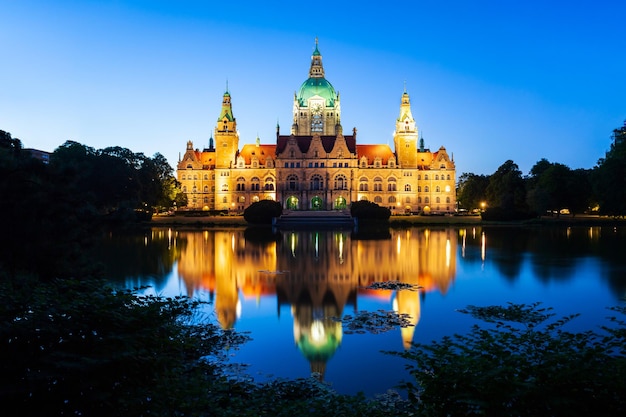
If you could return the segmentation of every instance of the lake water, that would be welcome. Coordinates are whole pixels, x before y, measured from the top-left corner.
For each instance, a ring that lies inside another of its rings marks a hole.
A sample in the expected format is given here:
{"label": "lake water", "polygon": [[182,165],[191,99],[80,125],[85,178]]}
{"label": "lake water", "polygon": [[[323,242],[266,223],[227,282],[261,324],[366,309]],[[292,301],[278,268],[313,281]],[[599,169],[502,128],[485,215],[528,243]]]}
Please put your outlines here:
{"label": "lake water", "polygon": [[[557,316],[581,313],[566,329],[577,331],[599,328],[611,313],[606,307],[619,305],[626,296],[626,229],[610,227],[564,227],[532,228],[510,227],[427,227],[403,229],[391,229],[376,236],[365,236],[350,230],[285,230],[274,233],[242,228],[180,230],[161,228],[138,234],[111,234],[105,237],[98,252],[109,279],[128,288],[149,285],[149,292],[165,296],[186,295],[210,302],[209,317],[223,327],[249,333],[252,340],[233,352],[232,361],[248,365],[245,372],[258,381],[274,378],[302,378],[316,372],[338,392],[352,394],[362,392],[369,396],[385,392],[407,377],[403,360],[380,352],[405,350],[413,343],[426,343],[454,333],[466,333],[474,322],[472,318],[456,311],[469,305],[497,305],[540,302],[546,307],[553,307]],[[352,332],[337,319],[363,312],[395,312],[409,315],[412,326],[369,332]],[[375,290],[366,288],[374,282],[398,281],[416,286],[417,290]]]}

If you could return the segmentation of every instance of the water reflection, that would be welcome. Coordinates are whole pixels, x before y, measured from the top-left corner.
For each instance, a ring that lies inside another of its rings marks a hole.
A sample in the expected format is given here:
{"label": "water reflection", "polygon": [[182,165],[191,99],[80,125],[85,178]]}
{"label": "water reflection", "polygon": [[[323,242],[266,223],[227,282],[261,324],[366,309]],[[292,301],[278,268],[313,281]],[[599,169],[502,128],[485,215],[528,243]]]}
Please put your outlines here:
{"label": "water reflection", "polygon": [[[564,293],[577,302],[574,312],[586,307],[579,303],[589,295],[590,287],[572,290],[563,285],[571,280],[587,279],[584,275],[592,275],[594,290],[604,280],[617,300],[626,294],[625,266],[626,232],[621,229],[593,227],[589,228],[564,228],[473,227],[469,228],[412,228],[385,232],[386,239],[378,235],[373,238],[343,230],[273,232],[265,229],[186,230],[156,229],[139,236],[108,235],[103,241],[100,255],[108,269],[107,275],[128,287],[151,284],[158,293],[166,291],[173,275],[178,286],[173,290],[192,297],[207,293],[213,304],[217,321],[225,329],[237,327],[239,321],[257,314],[248,301],[266,299],[275,300],[274,322],[266,320],[262,326],[275,326],[282,312],[289,311],[292,322],[293,341],[300,355],[308,361],[310,370],[324,377],[328,363],[337,353],[345,338],[340,322],[332,319],[342,317],[349,310],[359,311],[361,304],[377,300],[398,313],[408,315],[413,325],[393,334],[406,350],[420,337],[418,328],[431,332],[426,341],[431,340],[433,322],[450,333],[456,332],[454,310],[469,304],[499,304],[519,300],[526,302],[542,301],[550,306],[566,302]],[[432,294],[440,304],[453,286],[457,287],[444,310],[429,303],[431,324],[419,324],[423,317],[422,302]],[[418,291],[367,290],[373,282],[397,281],[422,288]],[[588,299],[587,304],[615,305],[609,299]],[[555,295],[538,287],[560,284]],[[603,261],[588,266],[584,263],[596,258]],[[465,286],[454,284],[461,276],[463,280]]]}

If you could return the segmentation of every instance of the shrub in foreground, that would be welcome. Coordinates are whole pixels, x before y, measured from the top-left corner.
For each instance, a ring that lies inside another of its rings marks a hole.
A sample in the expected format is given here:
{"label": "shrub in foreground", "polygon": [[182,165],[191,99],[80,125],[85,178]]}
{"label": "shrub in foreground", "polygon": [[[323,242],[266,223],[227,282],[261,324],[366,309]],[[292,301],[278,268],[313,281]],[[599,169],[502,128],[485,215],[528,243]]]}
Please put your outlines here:
{"label": "shrub in foreground", "polygon": [[[408,360],[410,372],[416,381],[403,383],[402,387],[408,390],[409,398],[424,416],[557,416],[626,415],[626,401],[626,330],[625,321],[612,317],[610,326],[604,326],[602,335],[594,332],[571,333],[563,329],[575,316],[571,316],[551,321],[553,313],[537,305],[516,305],[484,307],[469,307],[461,312],[487,322],[487,326],[474,325],[468,335],[454,335],[428,345],[416,344],[411,351],[396,354]],[[618,307],[611,309],[622,314],[626,313],[626,308]]]}

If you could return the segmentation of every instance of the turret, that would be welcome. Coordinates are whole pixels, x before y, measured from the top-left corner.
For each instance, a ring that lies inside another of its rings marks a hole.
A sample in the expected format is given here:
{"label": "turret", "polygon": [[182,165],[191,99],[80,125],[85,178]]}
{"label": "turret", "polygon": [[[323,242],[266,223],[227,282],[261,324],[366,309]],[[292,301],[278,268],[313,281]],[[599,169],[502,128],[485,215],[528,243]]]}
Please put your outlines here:
{"label": "turret", "polygon": [[409,96],[405,88],[401,98],[400,115],[396,121],[396,128],[394,134],[394,143],[397,161],[402,168],[413,168],[417,167],[417,153],[418,131],[413,117],[411,111]]}
{"label": "turret", "polygon": [[238,135],[236,121],[235,117],[233,116],[230,93],[226,91],[223,96],[222,106],[221,110],[214,133],[216,145],[216,168],[229,168],[235,164],[235,158],[238,148]]}

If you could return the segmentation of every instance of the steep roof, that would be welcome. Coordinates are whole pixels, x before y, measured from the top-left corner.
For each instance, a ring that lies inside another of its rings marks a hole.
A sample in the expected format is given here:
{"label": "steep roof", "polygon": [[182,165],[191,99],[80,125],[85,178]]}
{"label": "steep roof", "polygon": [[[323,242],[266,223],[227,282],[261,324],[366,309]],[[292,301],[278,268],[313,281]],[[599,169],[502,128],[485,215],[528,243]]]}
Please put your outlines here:
{"label": "steep roof", "polygon": [[369,165],[373,164],[375,158],[380,157],[383,165],[388,163],[389,158],[394,157],[394,154],[389,145],[381,144],[376,144],[372,145],[368,144],[362,145],[357,145],[357,155],[359,159],[365,156]]}
{"label": "steep roof", "polygon": [[[276,154],[282,153],[285,149],[290,138],[295,138],[301,152],[306,153],[310,146],[313,136],[309,135],[303,136],[285,136],[281,135],[277,137]],[[336,136],[320,136],[324,150],[328,153],[332,151],[336,140]],[[349,136],[344,136],[348,149],[351,153],[355,153],[357,148],[355,136],[351,135]]]}
{"label": "steep roof", "polygon": [[256,144],[245,144],[240,151],[238,155],[244,158],[246,164],[249,165],[253,156],[257,157],[259,161],[259,164],[264,165],[267,157],[275,158],[276,152],[276,145],[261,144],[257,146]]}

